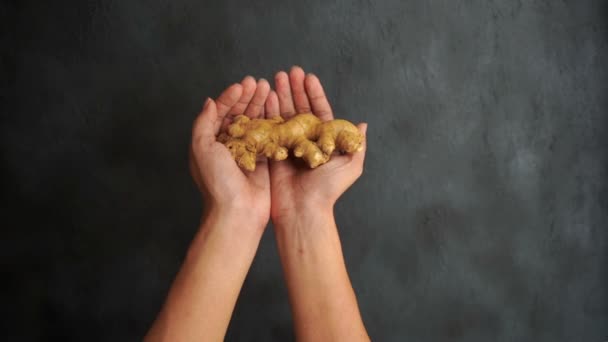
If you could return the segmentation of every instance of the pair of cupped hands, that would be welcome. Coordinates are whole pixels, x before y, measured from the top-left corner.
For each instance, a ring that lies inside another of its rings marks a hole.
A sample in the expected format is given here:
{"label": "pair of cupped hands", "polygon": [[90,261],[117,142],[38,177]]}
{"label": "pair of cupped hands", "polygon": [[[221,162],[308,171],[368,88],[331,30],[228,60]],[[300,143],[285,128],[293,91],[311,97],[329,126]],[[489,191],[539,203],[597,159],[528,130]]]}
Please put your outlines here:
{"label": "pair of cupped hands", "polygon": [[[217,99],[207,99],[201,113],[194,122],[190,155],[190,170],[194,180],[203,195],[208,210],[241,217],[253,228],[262,232],[270,218],[277,225],[287,225],[294,217],[331,211],[336,201],[362,174],[365,152],[365,142],[361,152],[343,155],[333,155],[330,161],[314,169],[303,166],[293,160],[273,161],[258,159],[255,171],[249,172],[240,169],[225,146],[216,140],[220,131],[226,128],[234,116],[243,114],[251,118],[271,118],[277,116],[287,119],[296,114],[311,112],[323,121],[334,120],[332,110],[319,79],[313,74],[306,74],[302,68],[295,66],[288,72],[280,71],[275,76],[275,90],[272,90],[268,81],[247,76],[241,82],[228,86]],[[364,122],[357,126],[365,136],[367,126]]]}

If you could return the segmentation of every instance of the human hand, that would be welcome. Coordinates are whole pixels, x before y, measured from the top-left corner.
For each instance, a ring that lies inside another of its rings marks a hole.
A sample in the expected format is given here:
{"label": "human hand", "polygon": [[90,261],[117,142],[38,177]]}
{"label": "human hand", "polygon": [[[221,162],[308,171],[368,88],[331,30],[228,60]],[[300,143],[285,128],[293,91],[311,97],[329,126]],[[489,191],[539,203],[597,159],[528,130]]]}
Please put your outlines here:
{"label": "human hand", "polygon": [[[300,160],[270,161],[271,205],[271,217],[275,225],[281,225],[285,222],[293,221],[294,216],[313,214],[333,210],[333,206],[337,200],[362,174],[366,145],[364,141],[362,151],[356,153],[344,155],[333,155],[330,161],[313,170],[302,164]],[[323,121],[333,120],[333,112],[318,78],[312,74],[305,75],[301,67],[293,66],[288,76],[283,70],[275,75],[275,85],[276,91],[270,91],[265,106],[266,117],[271,118],[279,115],[286,119],[298,113],[312,112]],[[367,124],[363,123],[358,125],[359,130],[365,135]]]}
{"label": "human hand", "polygon": [[264,104],[270,92],[270,85],[266,80],[262,79],[257,82],[249,75],[239,84],[235,84],[229,87],[215,100],[208,99],[201,113],[194,122],[193,129],[189,163],[192,176],[203,196],[207,207],[207,212],[213,212],[225,216],[242,219],[261,233],[269,220],[270,202],[270,190],[267,161],[259,162],[254,172],[242,171],[235,162],[228,149],[222,144],[215,140],[221,128],[227,126],[232,117],[241,114],[254,118],[264,115]]}

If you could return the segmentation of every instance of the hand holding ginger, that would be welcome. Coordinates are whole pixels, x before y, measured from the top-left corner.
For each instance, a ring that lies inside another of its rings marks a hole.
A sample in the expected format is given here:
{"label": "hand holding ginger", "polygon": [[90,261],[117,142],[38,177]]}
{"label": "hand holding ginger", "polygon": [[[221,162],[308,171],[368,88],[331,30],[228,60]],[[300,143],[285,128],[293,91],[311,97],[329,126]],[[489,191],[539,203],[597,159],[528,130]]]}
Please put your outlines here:
{"label": "hand holding ginger", "polygon": [[[240,83],[230,87],[215,101],[209,99],[194,124],[190,160],[191,173],[205,199],[206,213],[161,311],[146,337],[146,341],[203,340],[223,340],[239,292],[256,251],[270,214],[274,223],[278,249],[285,274],[294,320],[297,339],[305,341],[332,340],[369,341],[346,270],[333,213],[333,202],[361,175],[365,150],[365,123],[356,127],[346,121],[333,119],[331,109],[318,79],[312,75],[304,76],[302,68],[294,67],[289,76],[282,71],[275,77],[277,90],[271,92],[268,82],[247,77]],[[298,157],[302,157],[313,169],[302,167],[290,161],[276,162],[287,157],[289,149]],[[255,167],[257,153],[267,155],[271,161],[263,160]],[[334,150],[358,153],[330,156]],[[221,127],[227,127],[225,135],[217,136]],[[255,171],[243,173],[240,167]]]}
{"label": "hand holding ginger", "polygon": [[[330,160],[316,168],[302,167],[290,160],[280,162],[270,161],[271,202],[271,216],[274,226],[278,249],[285,275],[294,321],[297,341],[369,341],[346,269],[337,228],[333,213],[334,203],[362,174],[366,146],[365,142],[366,124],[359,124],[356,132],[360,132],[362,139],[359,143],[361,151],[356,153],[332,156]],[[322,123],[331,124],[340,120],[334,120],[331,108],[318,78],[311,74],[306,75],[300,67],[293,67],[289,73],[280,72],[275,76],[276,92],[271,91],[266,102],[265,114],[267,118],[281,117],[289,122],[299,116],[294,114],[312,112]],[[346,132],[352,132],[350,127]]]}
{"label": "hand holding ginger", "polygon": [[249,76],[243,79],[241,83],[235,84],[227,88],[215,101],[208,100],[206,106],[194,123],[192,141],[190,152],[190,170],[193,178],[204,198],[206,209],[218,209],[222,211],[232,210],[237,207],[236,213],[243,215],[243,209],[247,209],[247,215],[258,231],[263,231],[267,224],[269,215],[270,197],[268,168],[266,162],[260,163],[255,172],[245,173],[236,165],[230,153],[223,144],[217,142],[217,137],[223,123],[228,121],[234,116],[245,115],[254,120],[263,116],[263,108],[260,104],[264,103],[270,91],[270,84],[265,80],[256,81],[253,77]]}
{"label": "hand holding ginger", "polygon": [[226,147],[215,140],[225,118],[241,114],[254,118],[263,115],[263,105],[270,91],[270,84],[264,80],[255,81],[250,75],[240,83],[230,86],[215,100],[208,99],[201,113],[194,122],[190,155],[190,169],[195,182],[204,197],[206,210],[200,225],[160,312],[145,338],[145,342],[168,341],[222,341],[244,280],[255,255],[260,239],[268,221],[270,201],[269,177],[266,162],[262,163],[255,172],[245,174],[235,163]]}
{"label": "hand holding ginger", "polygon": [[251,119],[244,115],[237,116],[226,132],[219,135],[218,140],[226,145],[239,166],[249,171],[255,171],[256,159],[257,155],[261,154],[275,161],[280,161],[288,158],[288,151],[293,150],[294,157],[301,157],[311,168],[315,168],[329,161],[331,155],[336,149],[342,153],[350,153],[362,151],[363,134],[351,123],[345,120],[334,120],[323,122],[312,113],[302,113],[285,120],[281,116],[276,116],[270,119]]}

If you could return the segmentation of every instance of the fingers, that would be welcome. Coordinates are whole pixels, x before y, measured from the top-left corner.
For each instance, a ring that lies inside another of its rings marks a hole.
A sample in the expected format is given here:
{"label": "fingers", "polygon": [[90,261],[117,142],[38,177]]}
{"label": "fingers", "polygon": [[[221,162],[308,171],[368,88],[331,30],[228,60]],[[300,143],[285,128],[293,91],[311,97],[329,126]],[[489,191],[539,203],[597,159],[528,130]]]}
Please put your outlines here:
{"label": "fingers", "polygon": [[206,101],[202,111],[196,119],[193,125],[192,141],[193,145],[198,147],[210,144],[215,141],[217,132],[216,129],[216,124],[220,121],[217,108],[215,102],[211,99],[208,98]]}
{"label": "fingers", "polygon": [[251,76],[246,76],[241,82],[243,90],[240,98],[236,104],[232,108],[229,112],[229,115],[235,116],[236,115],[243,114],[250,103],[256,92],[257,87],[257,83],[255,79]]}
{"label": "fingers", "polygon": [[227,127],[232,121],[233,117],[237,115],[244,114],[253,98],[257,92],[257,83],[253,77],[248,75],[241,81],[240,85],[242,88],[242,92],[236,103],[228,110],[227,114],[220,123],[220,127],[219,131],[224,131]]}
{"label": "fingers", "polygon": [[265,103],[270,91],[270,85],[267,80],[261,78],[257,83],[255,92],[248,105],[244,112],[245,115],[252,118],[256,118],[263,114],[264,107]]}
{"label": "fingers", "polygon": [[289,78],[292,96],[295,107],[296,114],[299,113],[309,113],[311,109],[304,83],[305,79],[305,75],[304,71],[301,67],[297,66],[293,66],[289,74]]}
{"label": "fingers", "polygon": [[278,96],[279,106],[281,116],[286,119],[296,114],[290,85],[289,76],[283,71],[279,71],[275,76],[275,84],[276,92]]}
{"label": "fingers", "polygon": [[276,92],[272,90],[271,90],[266,101],[265,106],[265,117],[267,118],[271,118],[275,117],[280,116],[280,109],[278,96]]}
{"label": "fingers", "polygon": [[214,123],[214,128],[215,134],[219,133],[219,130],[225,117],[233,107],[237,103],[241,97],[243,90],[242,84],[234,84],[229,87],[218,97],[216,101],[217,105],[217,118]]}
{"label": "fingers", "polygon": [[305,78],[305,86],[306,92],[312,108],[312,112],[317,116],[323,121],[328,121],[333,120],[333,113],[330,105],[326,96],[323,88],[318,77],[313,74],[308,74]]}

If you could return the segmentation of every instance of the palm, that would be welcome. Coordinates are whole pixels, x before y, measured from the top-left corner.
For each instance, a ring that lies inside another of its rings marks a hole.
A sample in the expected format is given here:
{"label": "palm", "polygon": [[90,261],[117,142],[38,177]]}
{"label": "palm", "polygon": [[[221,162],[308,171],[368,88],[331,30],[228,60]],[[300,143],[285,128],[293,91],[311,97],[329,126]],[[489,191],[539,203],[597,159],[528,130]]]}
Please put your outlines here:
{"label": "palm", "polygon": [[216,159],[212,165],[213,170],[210,173],[214,175],[214,179],[219,178],[223,178],[228,180],[222,190],[227,197],[232,201],[237,200],[240,196],[244,203],[249,203],[253,209],[259,209],[254,212],[263,211],[262,209],[266,208],[265,212],[268,212],[270,201],[268,170],[265,163],[261,163],[254,172],[244,173],[236,164],[228,149],[221,143],[215,142],[212,147],[213,152],[210,154]]}
{"label": "palm", "polygon": [[[193,135],[194,142],[190,157],[190,166],[192,175],[196,183],[208,202],[217,203],[226,203],[247,208],[252,218],[264,225],[268,220],[270,208],[270,191],[268,167],[265,161],[258,163],[255,172],[243,172],[236,164],[227,148],[222,144],[216,141],[216,137],[222,126],[226,126],[234,116],[243,114],[253,118],[264,116],[264,105],[270,90],[270,85],[263,79],[257,82],[251,77],[247,77],[239,84],[233,85],[224,91],[216,101],[217,106],[214,110],[214,115],[205,119],[205,115],[201,115],[195,124]],[[197,143],[197,137],[208,136],[205,140]],[[212,117],[216,119],[207,120]]]}
{"label": "palm", "polygon": [[[362,154],[355,157],[360,159],[353,163],[353,155],[340,156],[336,155],[327,163],[317,168],[312,170],[300,160],[289,160],[270,163],[271,203],[271,217],[277,218],[298,209],[299,202],[313,200],[322,204],[333,205],[333,201],[354,182],[358,176],[358,167],[362,166]],[[280,116],[288,118],[298,113],[312,112],[323,121],[333,120],[333,114],[323,89],[317,77],[313,75],[305,75],[303,70],[298,67],[293,67],[288,76],[285,72],[279,72],[276,76],[276,93],[271,92],[266,103],[266,117]]]}
{"label": "palm", "polygon": [[270,169],[271,177],[271,185],[272,217],[281,217],[285,213],[289,213],[297,210],[300,199],[309,199],[317,195],[319,201],[327,200],[327,204],[331,204],[331,200],[328,196],[324,196],[325,191],[319,190],[327,190],[328,194],[334,192],[329,189],[333,187],[331,183],[332,179],[330,176],[335,171],[332,164],[326,164],[316,169],[312,170],[307,166],[296,161],[288,160],[289,161],[271,163]]}

